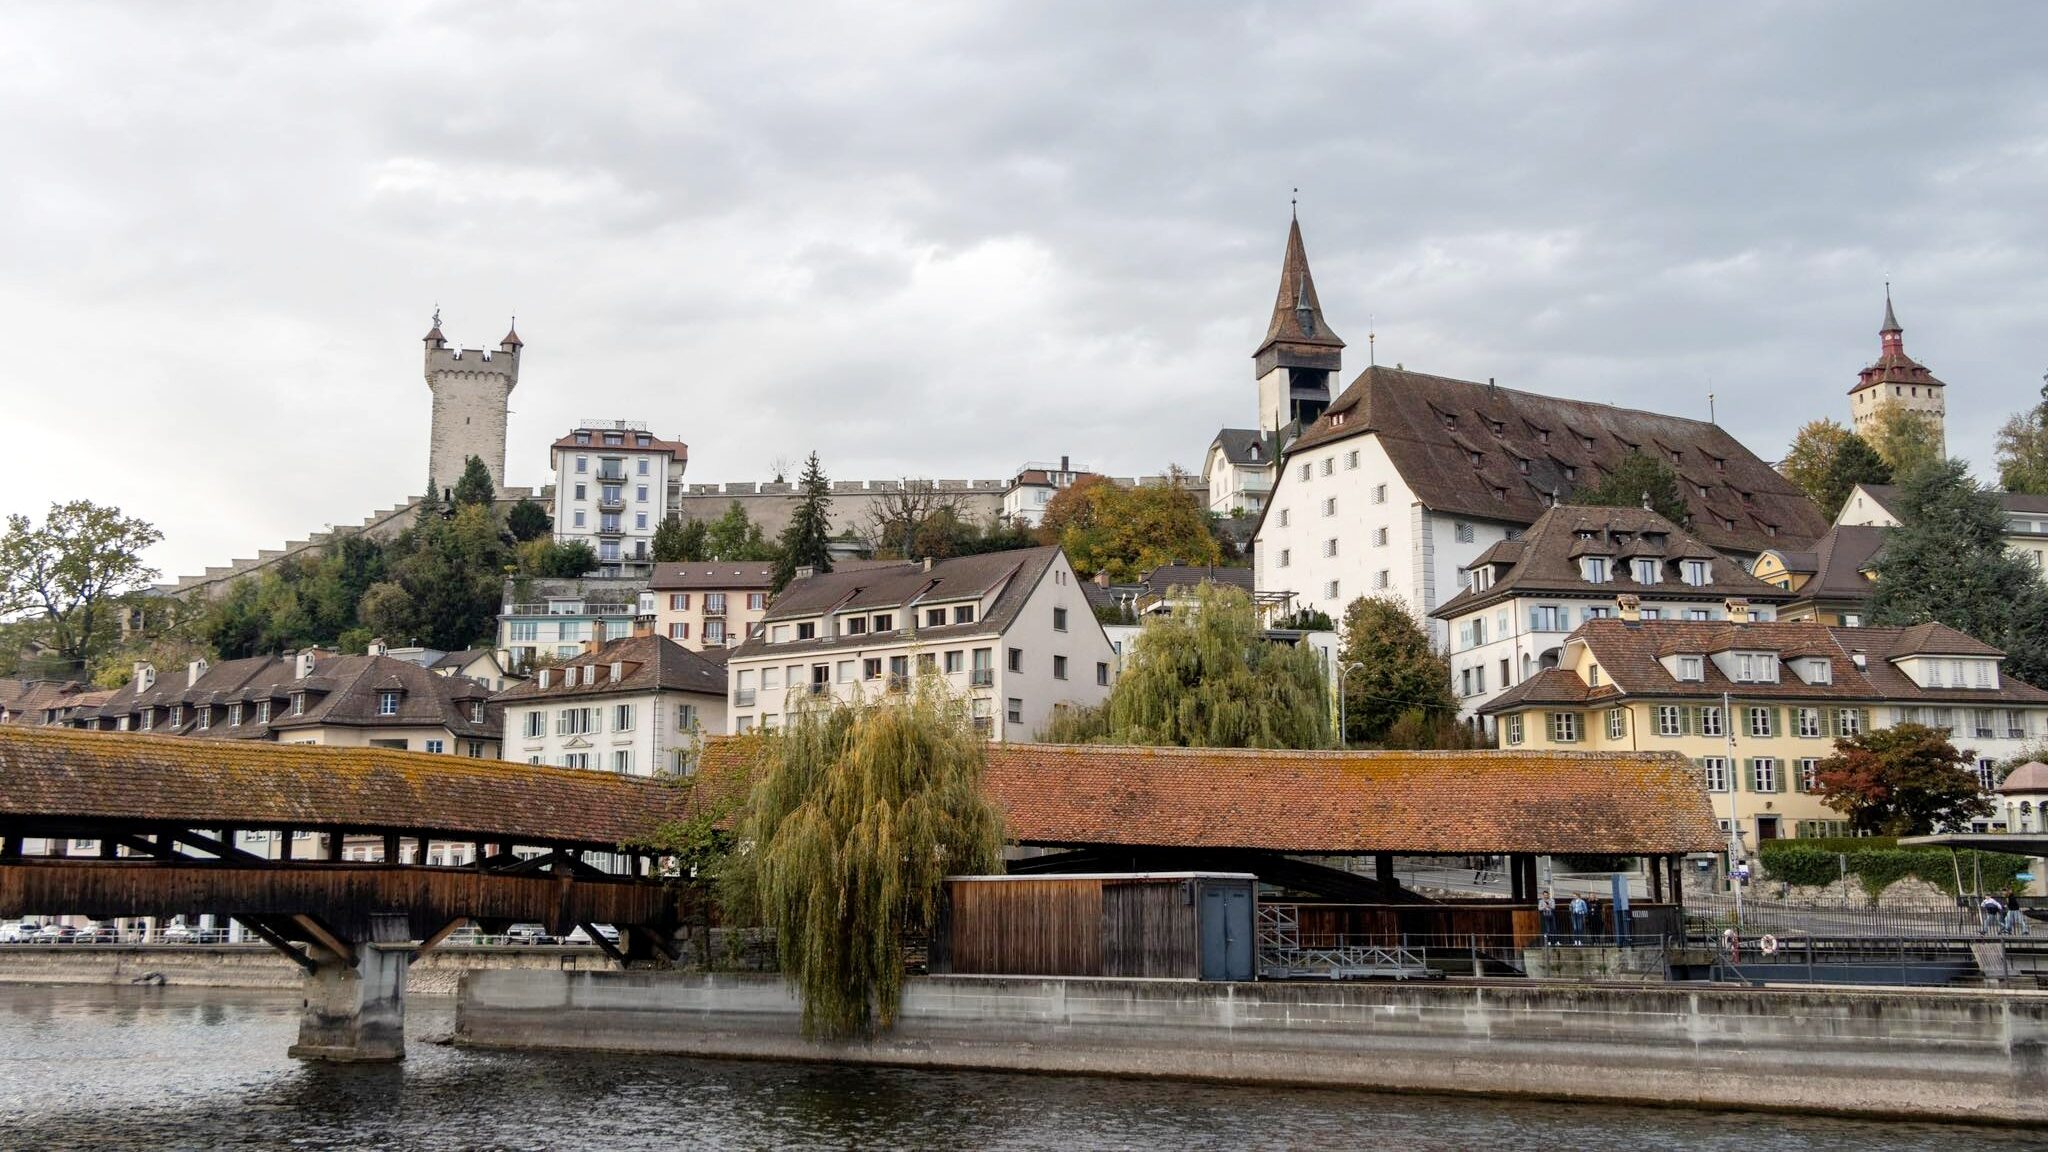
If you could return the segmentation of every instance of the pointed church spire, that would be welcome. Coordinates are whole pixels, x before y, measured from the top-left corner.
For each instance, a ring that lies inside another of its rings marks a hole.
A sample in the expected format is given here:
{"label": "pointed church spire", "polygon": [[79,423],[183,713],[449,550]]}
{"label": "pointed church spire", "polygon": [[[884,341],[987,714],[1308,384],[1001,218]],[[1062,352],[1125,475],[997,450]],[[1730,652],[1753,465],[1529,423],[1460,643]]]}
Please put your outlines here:
{"label": "pointed church spire", "polygon": [[1883,324],[1880,330],[1883,354],[1903,354],[1903,329],[1896,318],[1887,281],[1885,287],[1885,312]]}
{"label": "pointed church spire", "polygon": [[1263,357],[1277,345],[1305,345],[1313,349],[1341,349],[1345,344],[1325,323],[1307,259],[1297,215],[1291,222],[1283,263],[1281,282],[1268,332],[1254,357]]}

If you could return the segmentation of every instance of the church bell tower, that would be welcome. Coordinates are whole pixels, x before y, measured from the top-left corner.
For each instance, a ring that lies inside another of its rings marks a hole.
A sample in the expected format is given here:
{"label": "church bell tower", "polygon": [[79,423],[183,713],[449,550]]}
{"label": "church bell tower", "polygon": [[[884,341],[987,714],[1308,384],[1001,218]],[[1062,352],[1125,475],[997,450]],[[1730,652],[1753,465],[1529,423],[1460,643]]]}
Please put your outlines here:
{"label": "church bell tower", "polygon": [[1295,429],[1282,437],[1287,440],[1314,421],[1332,401],[1334,378],[1341,368],[1342,341],[1325,323],[1307,260],[1297,214],[1290,224],[1279,290],[1268,333],[1254,355],[1260,402],[1260,427],[1264,431]]}

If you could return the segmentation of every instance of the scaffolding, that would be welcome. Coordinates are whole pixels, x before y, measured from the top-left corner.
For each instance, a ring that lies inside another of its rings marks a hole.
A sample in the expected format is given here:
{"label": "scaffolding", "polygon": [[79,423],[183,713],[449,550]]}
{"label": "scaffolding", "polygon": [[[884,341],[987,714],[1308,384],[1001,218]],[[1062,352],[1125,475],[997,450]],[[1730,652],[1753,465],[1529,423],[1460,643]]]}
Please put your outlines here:
{"label": "scaffolding", "polygon": [[1257,910],[1258,968],[1263,979],[1391,979],[1398,980],[1434,978],[1441,975],[1429,968],[1421,954],[1405,947],[1351,942],[1340,937],[1329,940],[1303,939],[1293,905],[1260,903]]}

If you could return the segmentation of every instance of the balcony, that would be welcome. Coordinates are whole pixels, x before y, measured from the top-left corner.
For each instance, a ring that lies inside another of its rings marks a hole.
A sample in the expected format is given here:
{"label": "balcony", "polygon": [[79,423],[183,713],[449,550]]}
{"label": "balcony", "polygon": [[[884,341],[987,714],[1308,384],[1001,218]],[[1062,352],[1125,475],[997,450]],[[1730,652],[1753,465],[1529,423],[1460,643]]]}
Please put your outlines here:
{"label": "balcony", "polygon": [[599,495],[597,502],[600,511],[611,512],[624,512],[626,501],[622,495],[614,496]]}
{"label": "balcony", "polygon": [[755,704],[756,696],[756,690],[749,688],[736,689],[734,695],[734,707],[750,707]]}
{"label": "balcony", "polygon": [[[626,533],[621,520],[608,520],[601,522],[596,531],[598,537],[621,537]],[[611,559],[616,560],[616,556]]]}
{"label": "balcony", "polygon": [[906,691],[909,685],[909,675],[904,673],[892,673],[887,677],[886,690],[891,693],[898,693]]}
{"label": "balcony", "polygon": [[970,672],[970,687],[991,687],[993,683],[993,668],[976,668]]}
{"label": "balcony", "polygon": [[980,716],[972,718],[973,729],[978,733],[986,734],[992,731],[993,727],[992,717]]}
{"label": "balcony", "polygon": [[830,684],[825,682],[813,682],[807,685],[808,694],[814,696],[823,696],[828,694],[830,690]]}
{"label": "balcony", "polygon": [[615,471],[599,470],[595,475],[596,480],[600,483],[624,484],[630,479],[624,471]]}
{"label": "balcony", "polygon": [[702,615],[706,618],[723,618],[726,614],[725,604],[722,599],[717,600],[707,597],[703,604]]}

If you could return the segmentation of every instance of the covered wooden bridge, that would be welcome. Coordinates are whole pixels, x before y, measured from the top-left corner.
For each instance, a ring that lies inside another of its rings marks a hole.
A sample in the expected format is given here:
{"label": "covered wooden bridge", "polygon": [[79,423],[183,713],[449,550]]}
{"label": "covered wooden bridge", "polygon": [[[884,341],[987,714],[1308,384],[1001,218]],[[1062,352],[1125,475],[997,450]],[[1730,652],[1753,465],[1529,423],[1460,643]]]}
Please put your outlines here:
{"label": "covered wooden bridge", "polygon": [[[489,927],[535,921],[560,934],[580,925],[621,964],[669,953],[680,913],[678,892],[655,877],[655,833],[665,821],[686,818],[686,792],[666,782],[447,755],[0,726],[0,916],[76,914],[100,918],[208,913],[233,917],[306,969],[308,998],[297,1054],[338,1059],[397,1059],[401,1054],[404,965],[470,918]],[[425,862],[430,844],[469,844],[474,862],[456,867],[397,863],[407,842]],[[24,856],[23,842],[40,839],[61,846],[91,840],[96,854]],[[348,838],[382,843],[383,863],[345,861],[342,846]],[[280,859],[239,846],[252,831],[279,831]],[[292,855],[298,833],[311,833],[312,859]],[[617,947],[594,929],[600,923],[619,929]]]}

